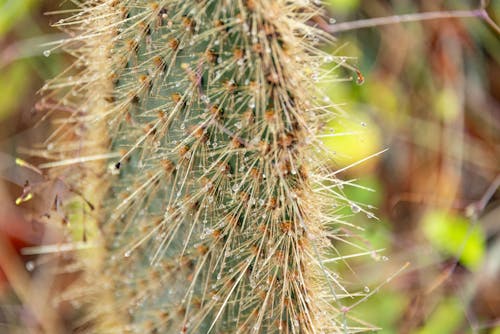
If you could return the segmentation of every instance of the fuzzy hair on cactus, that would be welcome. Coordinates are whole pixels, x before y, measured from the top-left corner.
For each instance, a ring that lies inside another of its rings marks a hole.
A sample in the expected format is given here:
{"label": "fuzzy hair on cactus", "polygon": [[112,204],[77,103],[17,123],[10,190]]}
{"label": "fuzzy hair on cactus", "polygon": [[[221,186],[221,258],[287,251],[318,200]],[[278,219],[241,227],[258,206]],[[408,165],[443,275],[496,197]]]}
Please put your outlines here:
{"label": "fuzzy hair on cactus", "polygon": [[317,81],[346,61],[317,49],[318,43],[332,43],[331,36],[314,27],[314,19],[323,14],[318,0],[78,0],[77,10],[55,24],[70,35],[62,47],[77,60],[64,74],[47,83],[45,97],[59,101],[51,110],[55,127],[48,141],[50,145],[44,153],[51,176],[63,180],[69,191],[51,217],[58,225],[63,218],[68,242],[88,246],[76,253],[67,270],[80,274],[57,298],[60,303],[68,301],[80,310],[71,331],[81,333],[335,333],[357,332],[360,328],[349,328],[340,299],[346,295],[337,276],[322,261],[334,253],[334,240],[344,240],[333,212],[335,205],[347,204],[333,172],[325,162],[324,148],[319,137],[323,127],[339,113],[318,88]]}

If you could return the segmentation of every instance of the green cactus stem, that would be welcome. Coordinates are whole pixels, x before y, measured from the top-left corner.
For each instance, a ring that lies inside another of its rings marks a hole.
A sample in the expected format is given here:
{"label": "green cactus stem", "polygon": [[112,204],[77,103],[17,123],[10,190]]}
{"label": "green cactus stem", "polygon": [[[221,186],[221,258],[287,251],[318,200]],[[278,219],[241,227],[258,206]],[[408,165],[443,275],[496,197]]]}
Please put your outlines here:
{"label": "green cactus stem", "polygon": [[[61,161],[80,157],[82,161],[52,168],[51,173],[63,178],[75,192],[74,201],[85,199],[94,205],[79,205],[79,217],[68,219],[74,235],[86,233],[85,241],[98,245],[75,259],[83,274],[60,298],[81,307],[81,314],[72,331],[88,333],[342,333],[356,331],[349,329],[339,300],[345,293],[334,273],[321,263],[332,250],[338,224],[330,207],[344,202],[333,173],[324,162],[324,149],[318,137],[322,126],[337,114],[315,83],[344,61],[316,49],[317,44],[332,42],[328,34],[314,28],[314,18],[322,14],[319,3],[305,0],[176,0],[160,1],[138,0],[79,0],[77,13],[56,23],[71,35],[64,48],[77,59],[65,75],[50,82],[46,88],[59,98],[59,109],[72,110],[52,136],[55,146],[48,158]],[[112,158],[107,166],[100,157]]]}

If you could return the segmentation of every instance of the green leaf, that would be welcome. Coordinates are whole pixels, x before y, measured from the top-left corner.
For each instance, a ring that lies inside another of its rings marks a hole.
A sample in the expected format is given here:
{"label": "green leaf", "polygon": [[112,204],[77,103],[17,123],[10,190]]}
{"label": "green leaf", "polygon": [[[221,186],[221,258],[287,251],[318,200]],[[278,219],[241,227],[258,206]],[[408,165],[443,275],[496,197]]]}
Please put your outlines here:
{"label": "green leaf", "polygon": [[459,116],[461,107],[460,105],[459,98],[456,91],[450,88],[446,88],[438,93],[434,102],[434,109],[442,119],[446,121],[450,121],[454,119]]}
{"label": "green leaf", "polygon": [[343,12],[347,12],[355,10],[359,7],[360,3],[360,0],[329,0],[325,3],[329,6],[334,10],[340,11]]}
{"label": "green leaf", "polygon": [[25,88],[27,86],[29,77],[28,76],[29,71],[25,62],[16,62],[5,71],[0,72],[2,79],[0,83],[0,105],[0,121],[8,117],[11,113],[15,112],[17,107],[21,101],[24,94]]}
{"label": "green leaf", "polygon": [[473,225],[465,218],[452,213],[441,211],[431,211],[424,216],[422,220],[423,232],[433,246],[443,253],[455,256],[462,264],[472,270],[477,270],[485,254],[485,236],[484,232],[478,224]]}
{"label": "green leaf", "polygon": [[[354,312],[358,317],[375,326],[382,329],[376,333],[380,334],[396,334],[398,331],[397,324],[398,326],[398,321],[403,314],[408,303],[407,297],[403,294],[385,290],[382,292],[374,295],[353,309]],[[383,310],[383,312],[374,312],[374,310]]]}
{"label": "green leaf", "polygon": [[20,19],[24,17],[33,6],[34,4],[38,3],[38,0],[0,0],[0,37],[6,32]]}
{"label": "green leaf", "polygon": [[[378,152],[382,149],[380,130],[376,123],[372,122],[369,117],[361,118],[356,118],[353,114],[349,120],[343,119],[342,120],[336,119],[328,123],[322,137],[323,142],[330,152],[330,157],[338,167],[346,167]],[[378,157],[374,157],[354,167],[353,170],[365,172],[361,174],[364,174],[376,164]]]}
{"label": "green leaf", "polygon": [[458,328],[464,319],[463,313],[460,300],[454,298],[450,298],[442,301],[426,321],[424,327],[417,331],[416,334],[448,334],[455,333]]}

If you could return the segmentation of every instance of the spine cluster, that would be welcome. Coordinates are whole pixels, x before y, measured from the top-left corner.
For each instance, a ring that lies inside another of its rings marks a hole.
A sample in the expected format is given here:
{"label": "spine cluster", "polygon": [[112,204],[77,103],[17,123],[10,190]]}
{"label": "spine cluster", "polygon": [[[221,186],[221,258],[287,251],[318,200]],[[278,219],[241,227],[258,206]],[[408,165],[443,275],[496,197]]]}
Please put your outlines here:
{"label": "spine cluster", "polygon": [[[54,168],[52,174],[63,177],[75,194],[74,202],[83,199],[93,205],[83,205],[78,231],[84,224],[85,240],[98,245],[92,256],[80,256],[81,278],[61,297],[82,306],[83,313],[75,331],[93,333],[349,333],[338,303],[343,293],[337,278],[321,261],[332,251],[338,225],[331,213],[333,205],[343,201],[333,174],[323,163],[321,143],[318,136],[322,126],[335,115],[315,83],[341,61],[315,48],[317,43],[330,42],[329,36],[313,27],[314,18],[321,15],[320,5],[306,0],[89,0],[80,2],[77,14],[57,22],[72,35],[65,47],[77,59],[68,76],[54,80],[47,86],[59,95],[59,109],[71,110],[54,135],[57,143],[52,159],[83,158],[76,169],[74,165]],[[103,163],[102,157],[111,158],[109,166]]]}

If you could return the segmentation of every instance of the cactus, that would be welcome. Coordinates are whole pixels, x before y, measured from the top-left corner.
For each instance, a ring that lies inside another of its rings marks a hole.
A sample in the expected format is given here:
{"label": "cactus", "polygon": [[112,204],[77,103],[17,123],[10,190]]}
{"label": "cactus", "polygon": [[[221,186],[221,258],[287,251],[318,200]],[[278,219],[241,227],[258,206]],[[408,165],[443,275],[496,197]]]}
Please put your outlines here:
{"label": "cactus", "polygon": [[[57,97],[58,104],[52,110],[58,120],[45,156],[53,161],[49,175],[64,181],[68,194],[55,200],[61,203],[51,216],[59,225],[62,217],[71,242],[93,246],[79,252],[65,270],[80,271],[79,278],[57,297],[60,302],[69,301],[80,310],[72,332],[96,333],[342,333],[360,330],[348,328],[345,310],[339,300],[344,292],[335,274],[321,262],[334,250],[332,242],[344,238],[335,234],[339,224],[331,214],[331,206],[346,203],[334,174],[324,162],[324,149],[318,136],[323,126],[337,114],[315,82],[345,61],[316,49],[318,43],[331,42],[331,37],[310,24],[322,13],[318,2],[299,0],[80,0],[77,13],[56,23],[70,35],[63,47],[77,59],[68,72],[46,84],[46,98]],[[354,213],[361,209],[353,204]]]}

